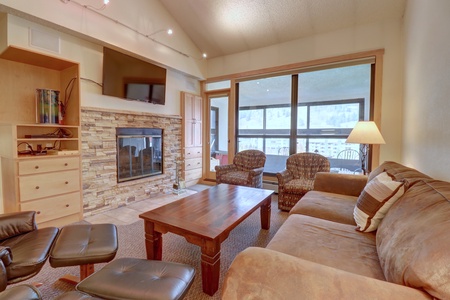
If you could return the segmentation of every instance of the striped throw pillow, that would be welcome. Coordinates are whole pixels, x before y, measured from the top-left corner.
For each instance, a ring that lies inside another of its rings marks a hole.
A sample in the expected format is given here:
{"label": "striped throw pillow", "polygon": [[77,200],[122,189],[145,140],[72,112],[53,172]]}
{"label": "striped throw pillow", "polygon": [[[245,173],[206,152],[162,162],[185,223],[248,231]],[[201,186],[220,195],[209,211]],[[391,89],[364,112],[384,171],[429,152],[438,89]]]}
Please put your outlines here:
{"label": "striped throw pillow", "polygon": [[404,183],[402,182],[395,181],[393,177],[386,172],[382,172],[368,183],[360,195],[355,206],[353,215],[357,226],[356,230],[364,232],[368,232],[375,231],[389,209],[404,193]]}

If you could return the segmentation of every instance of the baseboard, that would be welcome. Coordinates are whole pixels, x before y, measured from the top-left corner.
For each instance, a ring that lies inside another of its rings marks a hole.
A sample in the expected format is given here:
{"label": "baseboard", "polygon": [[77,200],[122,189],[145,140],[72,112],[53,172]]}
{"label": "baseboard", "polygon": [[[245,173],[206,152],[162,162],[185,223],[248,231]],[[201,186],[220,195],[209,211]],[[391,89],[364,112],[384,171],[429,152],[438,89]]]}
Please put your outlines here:
{"label": "baseboard", "polygon": [[263,181],[263,188],[268,190],[272,190],[276,193],[278,193],[278,183],[270,181]]}

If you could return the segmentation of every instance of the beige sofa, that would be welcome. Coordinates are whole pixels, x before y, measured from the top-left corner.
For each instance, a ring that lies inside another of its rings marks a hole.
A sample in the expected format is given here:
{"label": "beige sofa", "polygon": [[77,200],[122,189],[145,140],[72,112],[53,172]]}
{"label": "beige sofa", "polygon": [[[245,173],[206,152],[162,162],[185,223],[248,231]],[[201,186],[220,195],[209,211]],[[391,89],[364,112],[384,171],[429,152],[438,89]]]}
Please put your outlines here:
{"label": "beige sofa", "polygon": [[[450,299],[450,183],[436,180],[415,170],[393,162],[385,162],[368,176],[318,173],[313,191],[307,193],[292,209],[288,218],[266,248],[249,247],[236,257],[226,275],[221,299],[413,299]],[[403,182],[405,192],[389,209],[376,230],[372,232],[357,232],[353,214],[358,197],[371,180],[384,171],[392,175],[395,181]]]}

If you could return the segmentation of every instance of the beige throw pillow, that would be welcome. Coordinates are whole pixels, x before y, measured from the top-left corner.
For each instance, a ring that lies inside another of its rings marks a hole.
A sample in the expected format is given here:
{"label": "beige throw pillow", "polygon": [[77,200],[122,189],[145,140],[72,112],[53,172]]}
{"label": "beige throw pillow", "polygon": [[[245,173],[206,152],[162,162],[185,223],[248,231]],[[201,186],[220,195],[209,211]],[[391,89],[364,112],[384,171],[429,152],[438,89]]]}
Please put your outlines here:
{"label": "beige throw pillow", "polygon": [[392,176],[386,172],[382,172],[369,182],[365,187],[358,199],[353,214],[357,226],[356,230],[366,232],[375,231],[389,209],[404,193],[404,183],[402,182],[395,181]]}

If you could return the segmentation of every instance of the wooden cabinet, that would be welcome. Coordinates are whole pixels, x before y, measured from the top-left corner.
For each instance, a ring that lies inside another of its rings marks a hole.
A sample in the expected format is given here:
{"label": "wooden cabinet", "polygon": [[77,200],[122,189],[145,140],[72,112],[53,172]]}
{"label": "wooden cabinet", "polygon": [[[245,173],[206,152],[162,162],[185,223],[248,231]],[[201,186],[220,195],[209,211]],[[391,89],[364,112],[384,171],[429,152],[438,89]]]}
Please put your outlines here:
{"label": "wooden cabinet", "polygon": [[203,135],[202,99],[200,96],[184,92],[181,92],[181,99],[182,124],[183,132],[182,143],[183,153],[183,162],[182,175],[186,182],[186,186],[190,186],[197,183],[201,179],[203,171],[203,157],[202,153]]}
{"label": "wooden cabinet", "polygon": [[[0,56],[0,98],[2,105],[0,112],[0,147],[3,208],[4,213],[28,210],[37,211],[36,219],[39,227],[52,226],[62,226],[82,219],[81,172],[80,106],[79,79],[79,64],[17,47],[9,46]],[[59,90],[59,100],[67,105],[62,123],[37,123],[36,89]]]}

